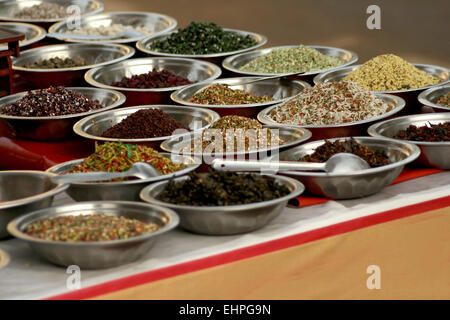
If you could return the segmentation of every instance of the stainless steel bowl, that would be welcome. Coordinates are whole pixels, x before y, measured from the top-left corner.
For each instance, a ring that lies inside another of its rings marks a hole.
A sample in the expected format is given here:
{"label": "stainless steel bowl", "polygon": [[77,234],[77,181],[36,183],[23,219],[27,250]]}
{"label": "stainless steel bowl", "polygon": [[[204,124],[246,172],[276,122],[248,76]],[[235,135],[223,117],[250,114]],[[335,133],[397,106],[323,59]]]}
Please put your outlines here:
{"label": "stainless steel bowl", "polygon": [[[109,268],[132,262],[140,258],[150,250],[157,237],[175,228],[179,224],[179,219],[176,213],[169,209],[142,203],[119,201],[112,201],[102,202],[88,202],[58,206],[39,210],[14,220],[8,226],[8,231],[16,237],[27,242],[34,251],[40,256],[52,263],[63,266],[76,265],[83,269],[92,269]],[[121,216],[146,222],[159,224],[160,228],[152,233],[121,240],[86,242],[62,242],[45,240],[30,236],[24,232],[28,225],[40,220],[68,215],[91,215],[93,214],[103,214],[111,216]]]}
{"label": "stainless steel bowl", "polygon": [[[178,22],[173,18],[164,14],[145,12],[111,12],[109,13],[98,14],[82,18],[80,22],[80,27],[90,26],[91,27],[108,26],[112,24],[120,24],[134,26],[142,26],[153,32],[150,35],[156,36],[170,31],[176,28]],[[67,33],[70,29],[68,22],[63,21],[53,25],[49,28],[49,32],[54,33]],[[130,43],[138,41],[146,37],[144,36],[146,35],[129,38],[120,38],[104,40],[100,42],[117,43]],[[99,42],[99,40],[83,40],[71,38],[69,33],[68,35],[57,39],[68,42],[73,42],[92,43]]]}
{"label": "stainless steel bowl", "polygon": [[[296,180],[280,176],[268,175],[276,180],[277,183],[285,185],[291,191],[289,195],[273,200],[250,204],[226,206],[214,206],[206,207],[178,205],[161,201],[157,199],[158,195],[167,187],[168,181],[161,182],[144,188],[140,194],[142,200],[154,204],[172,209],[180,215],[180,226],[189,231],[196,233],[210,235],[228,235],[244,233],[253,231],[263,227],[280,214],[287,204],[289,200],[298,196],[304,191],[304,186]],[[182,177],[173,181],[179,181],[189,179],[189,177]]]}
{"label": "stainless steel bowl", "polygon": [[317,126],[307,125],[304,126],[278,123],[271,119],[269,116],[269,112],[282,104],[279,104],[266,108],[259,113],[257,118],[261,123],[274,126],[287,127],[306,128],[312,132],[312,138],[315,140],[349,136],[357,136],[366,134],[367,128],[372,124],[376,122],[393,116],[400,112],[405,106],[405,102],[402,98],[392,95],[377,93],[375,94],[386,103],[392,107],[390,111],[382,115],[364,120],[333,125],[315,125]]}
{"label": "stainless steel bowl", "polygon": [[177,54],[167,53],[156,51],[150,49],[150,45],[155,41],[163,40],[169,37],[173,33],[178,31],[173,31],[158,35],[153,35],[149,37],[143,39],[137,42],[136,47],[139,50],[149,55],[154,56],[165,56],[169,57],[190,58],[195,58],[209,61],[216,64],[220,65],[225,57],[236,54],[253,50],[258,48],[262,46],[267,43],[267,37],[263,35],[246,31],[226,28],[223,28],[224,31],[233,32],[245,36],[249,35],[256,40],[257,44],[248,48],[244,49],[221,53],[192,55],[188,54]]}
{"label": "stainless steel bowl", "polygon": [[[104,66],[122,61],[129,58],[134,55],[135,49],[126,45],[114,44],[61,44],[40,47],[22,52],[20,57],[13,59],[13,69],[15,73],[22,77],[24,83],[27,87],[36,88],[46,88],[52,86],[71,86],[84,85],[84,75],[87,70],[96,67]],[[66,68],[48,69],[26,68],[26,64],[33,63],[40,60],[49,59],[54,57],[65,58],[84,58],[89,64],[85,66]]]}
{"label": "stainless steel bowl", "polygon": [[[222,66],[225,69],[237,75],[258,76],[263,76],[276,75],[264,73],[241,71],[240,68],[249,62],[253,60],[269,53],[277,49],[284,49],[297,48],[299,45],[289,45],[285,46],[279,46],[261,49],[238,54],[228,57],[223,61]],[[355,63],[358,59],[358,55],[352,51],[339,48],[324,46],[320,46],[308,45],[308,47],[313,48],[325,55],[338,58],[344,61],[344,63],[338,67],[329,69],[326,70],[335,70]],[[313,76],[325,71],[325,70],[314,70],[295,77],[303,80],[312,81],[312,76]]]}
{"label": "stainless steel bowl", "polygon": [[112,109],[121,106],[125,101],[125,96],[117,91],[86,87],[69,87],[69,89],[82,94],[92,100],[98,100],[100,104],[104,106],[104,108],[87,112],[62,116],[30,117],[10,116],[1,113],[2,108],[18,100],[27,94],[27,92],[22,92],[4,97],[0,98],[0,119],[1,119],[11,126],[16,136],[20,138],[41,141],[60,141],[69,139],[74,137],[73,126],[77,121],[88,115]]}
{"label": "stainless steel bowl", "polygon": [[[374,150],[385,151],[392,163],[388,165],[375,168],[371,168],[348,174],[318,172],[284,171],[279,173],[296,179],[303,183],[311,193],[324,197],[335,199],[348,199],[364,197],[378,192],[396,179],[403,169],[405,165],[413,161],[419,157],[420,149],[412,143],[369,137],[353,137],[357,142]],[[279,159],[296,161],[307,155],[312,154],[316,148],[323,144],[325,140],[319,140],[302,145],[279,154]],[[343,140],[349,138],[338,138],[336,139],[329,139],[329,141]]]}
{"label": "stainless steel bowl", "polygon": [[[176,103],[189,106],[201,107],[205,107],[218,112],[221,116],[232,115],[236,115],[255,118],[260,111],[266,107],[277,103],[281,103],[296,95],[306,88],[311,86],[307,83],[302,81],[287,79],[280,80],[276,79],[245,84],[245,82],[259,78],[257,77],[242,77],[238,78],[229,78],[203,82],[190,85],[180,89],[171,94],[171,99]],[[263,103],[232,105],[210,105],[193,103],[189,101],[196,92],[207,86],[217,84],[224,84],[233,85],[232,89],[241,89],[259,96],[267,95],[272,97],[277,100]]]}
{"label": "stainless steel bowl", "polygon": [[438,105],[437,102],[439,98],[449,93],[450,91],[450,85],[446,85],[428,89],[419,94],[418,98],[419,102],[426,106],[427,107],[431,108],[434,112],[450,112],[450,107],[446,107],[441,105]]}
{"label": "stainless steel bowl", "polygon": [[[420,111],[420,105],[417,100],[417,95],[422,91],[426,89],[446,84],[450,81],[448,68],[431,65],[423,64],[416,64],[412,64],[419,69],[439,78],[443,81],[438,84],[421,88],[405,90],[385,91],[373,91],[379,93],[393,94],[402,97],[406,102],[407,107],[405,108],[404,113],[416,113]],[[314,77],[314,83],[317,84],[333,81],[340,81],[352,71],[362,65],[354,65],[322,73]]]}
{"label": "stainless steel bowl", "polygon": [[217,79],[221,74],[221,69],[217,66],[211,63],[192,59],[176,58],[155,57],[153,58],[141,58],[124,61],[120,63],[92,69],[85,74],[85,80],[91,85],[96,87],[113,89],[121,92],[126,95],[127,99],[126,105],[130,106],[144,104],[162,104],[171,102],[169,94],[185,86],[180,86],[164,88],[144,89],[115,87],[110,85],[114,82],[119,81],[124,77],[129,77],[149,72],[154,68],[159,71],[163,70],[167,70],[173,73],[184,77],[193,82],[207,81]]}
{"label": "stainless steel bowl", "polygon": [[30,212],[36,210],[50,206],[54,196],[66,190],[70,186],[66,184],[55,184],[49,179],[53,174],[37,171],[0,171],[0,239],[10,236],[6,229],[8,223],[19,216]]}
{"label": "stainless steel bowl", "polygon": [[[135,201],[139,200],[139,192],[147,185],[159,181],[165,180],[184,175],[195,170],[199,166],[192,157],[180,155],[173,155],[165,153],[160,153],[164,156],[177,163],[184,163],[187,167],[174,173],[159,176],[148,179],[139,179],[116,182],[100,182],[72,183],[68,189],[67,194],[76,201],[118,200],[129,201]],[[78,159],[59,164],[48,169],[47,172],[58,174],[63,174],[72,169],[74,165],[81,163],[85,159]]]}
{"label": "stainless steel bowl", "polygon": [[6,0],[0,2],[0,21],[6,21],[27,22],[40,25],[41,26],[47,28],[53,23],[64,20],[66,18],[54,19],[44,19],[38,20],[17,18],[14,16],[16,12],[21,10],[25,8],[40,4],[44,2],[56,3],[60,5],[68,7],[72,5],[76,5],[81,9],[80,15],[85,16],[100,13],[104,8],[103,2],[96,0],[27,0]]}
{"label": "stainless steel bowl", "polygon": [[[0,23],[0,28],[6,29],[23,33],[25,36],[24,40],[19,41],[19,45],[22,49],[42,40],[46,35],[46,31],[42,28],[38,26],[32,24],[24,23]],[[0,52],[8,49],[7,45],[0,45]]]}
{"label": "stainless steel bowl", "polygon": [[158,150],[161,143],[171,137],[178,136],[182,134],[155,138],[135,139],[125,139],[105,138],[101,136],[106,130],[120,122],[128,116],[142,109],[159,109],[163,111],[192,131],[200,131],[210,126],[221,117],[215,112],[204,108],[184,107],[169,105],[149,105],[145,106],[140,106],[117,109],[104,112],[83,118],[74,125],[74,132],[78,135],[85,138],[97,141],[107,141],[137,144],[144,144]]}
{"label": "stainless steel bowl", "polygon": [[7,266],[9,262],[10,259],[9,258],[8,254],[4,251],[0,249],[0,269],[1,269]]}
{"label": "stainless steel bowl", "polygon": [[[400,117],[388,120],[374,124],[368,129],[368,133],[372,136],[382,138],[386,138],[392,141],[398,142],[406,140],[394,139],[393,138],[400,130],[404,130],[411,125],[420,126],[424,126],[428,124],[437,124],[450,121],[450,113],[430,113],[426,114],[422,114]],[[407,141],[419,147],[421,151],[421,155],[415,162],[415,163],[440,169],[450,169],[450,142],[429,142]]]}

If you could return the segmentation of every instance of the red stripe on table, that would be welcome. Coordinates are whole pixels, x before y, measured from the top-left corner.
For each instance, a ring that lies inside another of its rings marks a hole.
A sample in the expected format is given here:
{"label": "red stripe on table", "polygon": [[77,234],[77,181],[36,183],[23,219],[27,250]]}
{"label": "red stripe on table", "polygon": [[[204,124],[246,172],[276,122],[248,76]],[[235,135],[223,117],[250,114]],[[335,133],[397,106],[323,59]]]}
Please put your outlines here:
{"label": "red stripe on table", "polygon": [[70,292],[48,298],[52,300],[65,299],[87,299],[156,281],[225,264],[288,248],[302,244],[348,232],[374,225],[450,206],[450,196],[445,197],[395,209],[348,221],[290,236],[227,252],[167,267],[137,274],[118,279]]}

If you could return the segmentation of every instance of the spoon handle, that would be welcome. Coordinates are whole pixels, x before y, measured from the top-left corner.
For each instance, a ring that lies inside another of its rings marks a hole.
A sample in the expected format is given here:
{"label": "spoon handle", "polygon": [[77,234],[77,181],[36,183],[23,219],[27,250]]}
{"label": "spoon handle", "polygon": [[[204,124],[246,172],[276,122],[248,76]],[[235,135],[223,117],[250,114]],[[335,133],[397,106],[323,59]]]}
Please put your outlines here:
{"label": "spoon handle", "polygon": [[228,171],[257,171],[261,170],[274,171],[310,171],[325,170],[325,163],[312,163],[308,162],[286,161],[277,162],[265,161],[250,161],[229,160],[215,159],[212,164],[213,168],[217,170]]}
{"label": "spoon handle", "polygon": [[66,174],[55,176],[51,178],[53,182],[58,183],[84,182],[110,180],[112,179],[128,177],[134,175],[126,172],[98,172],[78,173],[74,173]]}

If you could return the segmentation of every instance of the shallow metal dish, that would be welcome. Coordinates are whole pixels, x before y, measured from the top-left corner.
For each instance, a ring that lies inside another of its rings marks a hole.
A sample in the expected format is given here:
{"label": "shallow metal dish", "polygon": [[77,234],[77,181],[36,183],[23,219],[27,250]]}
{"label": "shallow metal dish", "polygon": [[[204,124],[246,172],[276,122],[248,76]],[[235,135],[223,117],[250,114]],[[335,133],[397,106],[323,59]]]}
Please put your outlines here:
{"label": "shallow metal dish", "polygon": [[105,138],[101,136],[106,130],[120,122],[128,116],[142,109],[160,109],[188,128],[193,131],[200,131],[210,126],[221,117],[215,112],[204,108],[184,107],[169,105],[149,105],[145,106],[140,106],[117,109],[104,112],[84,118],[76,123],[73,128],[75,133],[79,136],[97,141],[107,141],[137,144],[144,144],[158,150],[160,143],[175,135],[169,136],[153,138],[139,139],[125,139]]}
{"label": "shallow metal dish", "polygon": [[[147,185],[159,181],[165,180],[184,175],[198,168],[198,166],[192,157],[180,155],[173,155],[166,153],[160,153],[164,156],[170,159],[174,162],[186,164],[186,168],[173,173],[160,176],[148,179],[139,179],[116,182],[100,182],[72,183],[68,189],[67,194],[76,201],[118,200],[129,201],[135,201],[139,200],[139,192]],[[70,170],[75,165],[81,163],[85,159],[78,159],[59,164],[48,169],[47,172],[58,174],[63,174]]]}
{"label": "shallow metal dish", "polygon": [[[125,101],[125,96],[117,91],[96,88],[84,87],[68,87],[67,89],[80,93],[92,100],[97,100],[105,107],[100,109],[82,113],[60,116],[34,117],[29,117],[11,116],[0,113],[0,119],[4,121],[13,128],[17,137],[27,139],[41,141],[60,141],[69,139],[74,137],[73,126],[76,122],[86,116],[115,108],[121,106]],[[27,94],[27,92],[22,92],[15,94],[0,98],[0,112],[2,108],[18,100]]]}
{"label": "shallow metal dish", "polygon": [[[178,22],[173,18],[164,14],[145,12],[111,12],[109,13],[98,14],[82,18],[80,22],[80,27],[89,26],[91,27],[108,26],[112,24],[119,24],[144,27],[151,31],[153,31],[152,36],[159,35],[170,31],[176,28]],[[67,36],[62,38],[57,38],[60,40],[70,42],[95,43],[97,42],[120,43],[129,43],[138,41],[146,37],[144,36],[146,35],[129,38],[120,38],[104,40],[87,40],[73,39],[68,33]],[[54,33],[65,33],[70,29],[68,24],[64,21],[52,25],[49,29],[49,32]]]}
{"label": "shallow metal dish", "polygon": [[[242,75],[259,76],[263,76],[276,75],[274,74],[243,71],[238,68],[259,57],[267,54],[276,49],[282,49],[297,48],[299,45],[288,45],[286,46],[279,46],[261,49],[238,54],[228,57],[223,61],[222,66],[225,69],[236,74]],[[324,46],[320,46],[308,45],[308,47],[313,48],[325,55],[339,58],[345,62],[337,67],[329,69],[311,71],[295,77],[298,79],[312,80],[312,76],[320,73],[326,70],[334,70],[353,64],[358,60],[358,56],[355,52],[348,50],[339,48]]]}
{"label": "shallow metal dish", "polygon": [[[411,115],[392,119],[377,123],[368,128],[368,132],[371,136],[390,139],[392,141],[400,142],[406,140],[394,139],[393,138],[400,130],[404,130],[411,125],[422,126],[429,124],[436,124],[450,121],[450,113],[429,113],[427,114]],[[419,147],[421,151],[421,155],[415,162],[415,163],[440,169],[450,169],[450,142],[427,142],[407,141]]]}
{"label": "shallow metal dish", "polygon": [[227,52],[210,54],[199,54],[197,55],[181,54],[163,53],[165,52],[154,51],[149,48],[152,42],[166,39],[172,33],[177,32],[177,30],[158,35],[153,35],[149,37],[143,39],[137,42],[136,47],[139,50],[149,55],[156,56],[180,57],[183,58],[195,58],[209,61],[215,63],[220,64],[225,57],[236,54],[253,50],[258,48],[262,46],[267,43],[267,37],[263,35],[251,32],[240,30],[225,28],[223,28],[224,31],[233,32],[244,36],[248,35],[252,37],[256,40],[257,44],[248,48],[244,49]]}
{"label": "shallow metal dish", "polygon": [[[143,201],[172,209],[180,215],[180,226],[189,231],[196,233],[210,235],[229,235],[250,232],[263,227],[280,214],[290,199],[297,197],[304,191],[304,186],[296,180],[280,176],[268,175],[276,180],[277,183],[282,184],[289,188],[291,192],[290,194],[280,198],[272,200],[249,204],[226,206],[213,206],[207,207],[178,205],[161,201],[157,199],[158,195],[167,187],[168,181],[161,182],[147,187],[143,189],[140,195]],[[189,177],[183,177],[173,181],[189,179]]]}
{"label": "shallow metal dish", "polygon": [[[24,40],[19,41],[19,46],[22,48],[29,46],[43,39],[46,35],[46,31],[42,28],[38,26],[32,24],[24,23],[0,23],[0,28],[6,29],[23,33],[25,36]],[[7,45],[0,45],[0,52],[8,49]]]}
{"label": "shallow metal dish", "polygon": [[[260,78],[258,77],[242,77],[238,78],[231,78],[221,79],[188,85],[172,93],[171,98],[176,103],[189,106],[208,108],[217,112],[222,116],[231,115],[238,115],[248,117],[255,118],[261,110],[270,105],[281,103],[296,95],[306,88],[311,87],[308,83],[302,81],[287,79],[280,80],[276,79],[245,84],[248,81]],[[203,88],[215,83],[233,85],[232,89],[240,89],[259,96],[268,95],[278,100],[262,103],[234,105],[217,105],[197,104],[188,101],[195,93]]]}
{"label": "shallow metal dish", "polygon": [[450,107],[446,107],[441,105],[438,105],[437,102],[439,98],[445,95],[450,92],[450,86],[448,85],[446,86],[442,86],[428,89],[422,92],[418,97],[419,102],[426,106],[431,108],[435,112],[450,112]]}
{"label": "shallow metal dish", "polygon": [[[129,58],[134,55],[135,49],[129,46],[117,44],[102,44],[96,43],[94,44],[62,44],[45,46],[29,50],[23,51],[20,57],[13,59],[13,70],[22,77],[27,85],[34,88],[45,88],[58,85],[69,86],[84,85],[84,75],[87,70],[96,67],[104,66],[122,61]],[[29,63],[33,63],[40,60],[49,59],[54,57],[67,58],[84,58],[89,64],[85,66],[67,68],[47,69],[28,68],[23,65]]]}
{"label": "shallow metal dish", "polygon": [[46,2],[56,3],[60,5],[68,7],[72,5],[77,5],[81,10],[81,15],[86,16],[98,13],[100,13],[104,8],[103,2],[96,0],[31,0],[6,0],[0,2],[0,20],[5,21],[27,22],[41,25],[47,28],[51,24],[63,20],[68,17],[57,19],[43,19],[39,20],[16,18],[14,17],[14,13],[28,7]]}
{"label": "shallow metal dish", "polygon": [[279,104],[266,108],[259,113],[257,118],[261,123],[274,126],[287,127],[306,128],[312,132],[312,136],[314,140],[350,136],[365,135],[368,127],[372,124],[376,122],[393,116],[400,112],[405,106],[405,102],[402,98],[392,95],[377,93],[375,94],[386,103],[393,107],[390,111],[382,115],[364,120],[333,125],[318,125],[314,126],[308,125],[303,126],[278,123],[271,119],[269,116],[271,110],[281,105]]}
{"label": "shallow metal dish", "polygon": [[1,269],[7,266],[9,262],[9,257],[6,252],[0,249],[0,269]]}
{"label": "shallow metal dish", "polygon": [[[449,71],[447,68],[438,66],[423,64],[416,64],[412,64],[419,69],[439,78],[443,81],[437,84],[421,88],[405,90],[385,91],[373,91],[376,93],[380,93],[393,94],[402,97],[406,102],[407,107],[405,109],[403,113],[419,113],[420,105],[417,100],[417,95],[423,90],[443,85],[450,81],[449,75]],[[354,65],[322,73],[314,77],[314,83],[316,84],[334,81],[340,81],[352,71],[362,65]]]}
{"label": "shallow metal dish", "polygon": [[[313,194],[334,199],[348,199],[364,197],[378,192],[396,179],[403,169],[405,165],[413,161],[419,157],[420,149],[412,143],[369,137],[353,137],[357,142],[374,150],[380,150],[385,151],[392,163],[388,165],[375,168],[371,168],[348,174],[318,172],[284,171],[279,173],[296,179],[303,183],[308,190]],[[280,153],[279,159],[296,161],[305,156],[313,153],[315,149],[324,143],[324,139],[318,141],[310,142],[284,152]],[[336,139],[329,139],[329,141],[344,140],[350,138],[338,138]]]}
{"label": "shallow metal dish", "polygon": [[111,86],[113,82],[120,81],[124,76],[129,77],[152,71],[154,67],[157,71],[167,70],[173,73],[184,77],[193,82],[207,81],[217,79],[221,74],[221,68],[209,62],[191,59],[159,57],[152,58],[142,58],[132,59],[118,63],[89,70],[85,75],[86,82],[93,86],[103,88],[113,89],[121,92],[126,95],[127,99],[126,106],[130,106],[144,104],[161,104],[170,102],[170,94],[185,86],[180,86],[164,88],[145,89],[131,88],[126,88]]}
{"label": "shallow metal dish", "polygon": [[[27,242],[34,251],[40,256],[52,263],[63,266],[76,265],[83,269],[92,269],[109,268],[132,262],[140,258],[149,251],[157,237],[175,228],[179,224],[179,219],[176,213],[169,209],[142,203],[119,201],[112,201],[104,202],[98,201],[64,205],[48,208],[33,212],[23,217],[17,218],[8,225],[8,231],[16,237]],[[91,215],[93,214],[103,214],[113,216],[120,216],[158,224],[160,228],[154,232],[139,236],[121,240],[86,242],[62,242],[45,240],[27,235],[24,231],[28,225],[40,220],[67,215]]]}
{"label": "shallow metal dish", "polygon": [[38,171],[0,171],[0,239],[10,236],[6,229],[8,223],[19,216],[30,212],[36,210],[50,206],[54,196],[66,190],[70,186],[66,184],[56,184],[50,181],[52,174]]}

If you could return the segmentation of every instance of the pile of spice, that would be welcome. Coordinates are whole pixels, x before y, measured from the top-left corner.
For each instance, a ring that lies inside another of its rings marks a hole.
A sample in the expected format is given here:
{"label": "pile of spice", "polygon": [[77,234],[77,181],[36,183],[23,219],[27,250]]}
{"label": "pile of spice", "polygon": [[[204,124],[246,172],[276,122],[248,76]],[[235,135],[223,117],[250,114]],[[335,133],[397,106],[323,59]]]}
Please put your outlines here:
{"label": "pile of spice", "polygon": [[127,239],[151,233],[159,229],[159,225],[155,223],[149,223],[124,217],[110,216],[103,214],[93,214],[89,215],[72,215],[43,219],[28,225],[24,232],[30,236],[45,240],[64,242],[88,242],[107,241]]}
{"label": "pile of spice", "polygon": [[436,142],[446,142],[450,141],[450,122],[445,122],[438,124],[430,124],[423,126],[419,126],[411,125],[407,128],[398,132],[394,137],[396,139],[406,140],[413,141]]}
{"label": "pile of spice", "polygon": [[170,116],[170,115],[159,109],[141,109],[126,117],[120,122],[105,131],[101,136],[104,137],[122,139],[135,139],[148,138],[163,137],[172,135],[175,130],[180,129],[190,130]]}
{"label": "pile of spice", "polygon": [[114,24],[108,25],[101,25],[97,27],[88,26],[88,25],[75,29],[71,30],[66,33],[71,34],[84,35],[107,36],[113,36],[117,34],[122,33],[128,30],[135,30],[146,34],[150,34],[153,32],[143,26],[137,26],[125,25],[118,23]]}
{"label": "pile of spice", "polygon": [[104,144],[95,144],[95,152],[84,160],[83,162],[74,166],[68,173],[91,172],[105,171],[108,172],[120,172],[128,170],[133,163],[137,162],[145,162],[153,166],[162,174],[168,174],[182,169],[184,166],[180,164],[175,164],[169,159],[160,154],[152,148],[143,145],[123,144],[124,143],[105,142]]}
{"label": "pile of spice", "polygon": [[415,89],[437,84],[442,81],[441,79],[429,74],[424,71],[420,70],[405,60],[393,54],[385,54],[373,58],[368,61],[348,74],[343,80],[354,81],[367,90],[374,91],[389,91]]}
{"label": "pile of spice", "polygon": [[[231,115],[222,117],[211,126],[200,134],[195,136],[190,147],[196,150],[196,147],[201,145],[203,150],[209,153],[234,152],[239,152],[257,149],[262,149],[277,146],[285,143],[278,135],[274,135],[272,130],[262,126],[257,120],[235,115]],[[222,138],[222,143],[216,141],[217,136]],[[278,138],[278,143],[271,139]]]}
{"label": "pile of spice", "polygon": [[227,85],[217,84],[213,84],[200,91],[193,95],[188,101],[196,104],[219,105],[232,105],[249,104],[269,102],[275,100],[269,96],[257,96],[244,90],[236,89],[230,89]]}
{"label": "pile of spice", "polygon": [[0,111],[0,113],[12,116],[35,117],[60,116],[87,112],[105,107],[100,104],[98,100],[91,100],[79,93],[67,89],[61,86],[31,91],[29,91],[26,95],[10,105],[3,107]]}
{"label": "pile of spice", "polygon": [[331,142],[326,139],[324,144],[315,149],[314,153],[306,156],[298,160],[300,161],[311,162],[317,162],[321,163],[326,162],[329,158],[338,153],[351,153],[356,155],[362,158],[368,163],[370,167],[377,167],[386,165],[390,164],[389,158],[384,151],[374,150],[362,145],[356,141],[352,138],[344,141],[339,141]]}
{"label": "pile of spice", "polygon": [[446,107],[450,107],[450,92],[448,92],[448,93],[440,97],[437,102],[438,105]]}
{"label": "pile of spice", "polygon": [[190,25],[171,34],[166,39],[155,41],[149,45],[149,49],[155,51],[174,54],[185,54],[192,55],[221,53],[244,49],[251,47],[257,44],[256,40],[252,37],[248,35],[243,35],[233,32],[224,30],[214,23],[200,22],[192,22]]}
{"label": "pile of spice", "polygon": [[271,177],[251,173],[240,174],[232,172],[220,171],[211,171],[207,174],[190,173],[189,179],[181,181],[170,181],[166,188],[157,196],[159,200],[180,205],[199,206],[224,206],[254,203],[276,199],[288,195],[291,191],[285,186],[277,183],[275,179]]}
{"label": "pile of spice", "polygon": [[374,94],[363,89],[354,82],[342,81],[340,82],[327,82],[302,90],[297,96],[283,104],[273,109],[269,113],[269,117],[276,122],[285,124],[298,125],[328,125],[339,124],[363,120],[378,116],[391,110],[392,107],[385,103]]}
{"label": "pile of spice", "polygon": [[38,20],[59,19],[64,18],[68,15],[67,8],[58,4],[54,3],[46,2],[42,2],[42,3],[21,9],[21,10],[15,13],[15,18],[26,19]]}
{"label": "pile of spice", "polygon": [[317,50],[300,44],[297,48],[279,48],[271,50],[270,52],[252,60],[239,68],[240,70],[248,72],[273,74],[280,73],[286,73],[305,72],[333,68],[343,64],[345,62],[338,58],[322,54]]}
{"label": "pile of spice", "polygon": [[167,70],[157,71],[154,67],[153,70],[143,74],[135,75],[128,77],[123,77],[120,81],[111,83],[111,87],[112,86],[127,88],[138,88],[142,89],[159,88],[163,88],[179,86],[186,85],[191,83],[187,78],[177,75]]}
{"label": "pile of spice", "polygon": [[57,57],[53,57],[49,59],[39,60],[32,63],[28,63],[24,65],[25,68],[34,69],[49,69],[66,68],[79,67],[88,65],[88,63],[85,59],[81,58],[75,58],[73,59],[68,57],[64,58]]}

